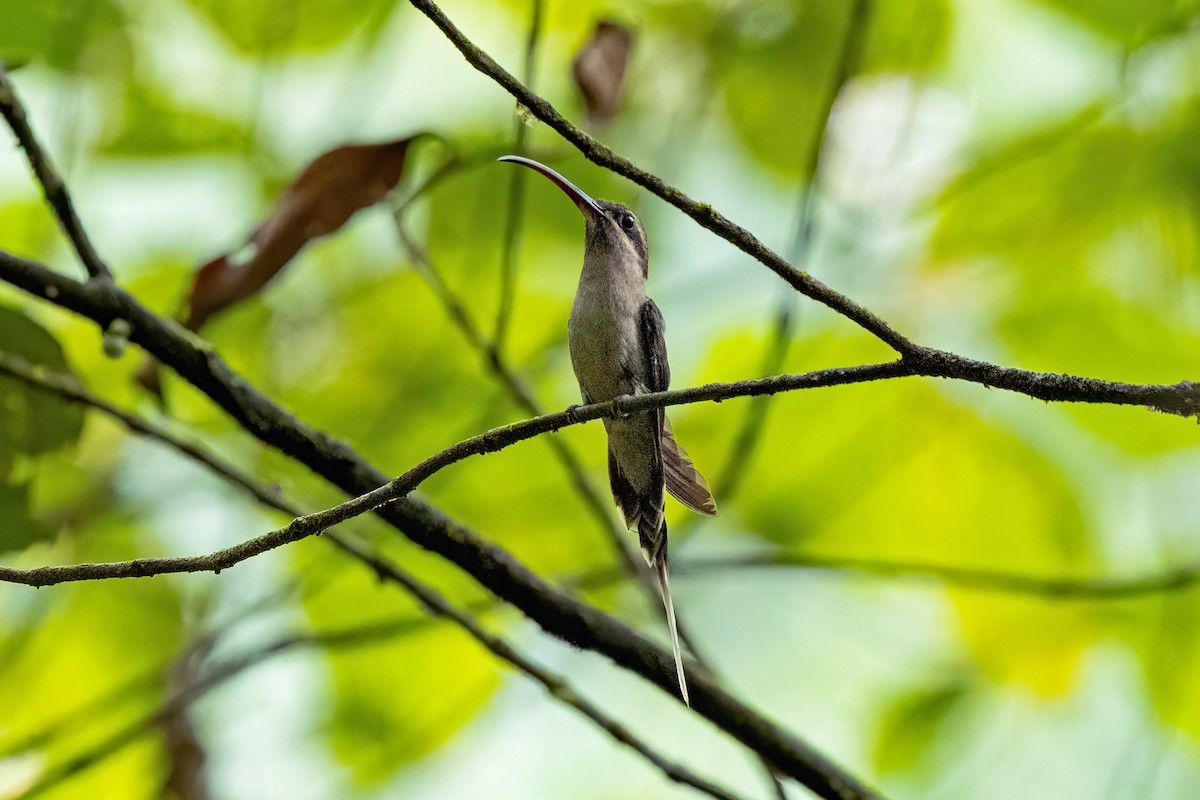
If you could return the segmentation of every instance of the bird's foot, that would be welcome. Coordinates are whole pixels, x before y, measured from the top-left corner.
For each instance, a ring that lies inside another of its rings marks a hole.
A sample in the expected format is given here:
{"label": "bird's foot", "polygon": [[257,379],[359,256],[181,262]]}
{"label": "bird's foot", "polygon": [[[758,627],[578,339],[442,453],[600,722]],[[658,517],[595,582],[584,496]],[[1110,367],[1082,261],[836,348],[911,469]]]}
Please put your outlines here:
{"label": "bird's foot", "polygon": [[628,402],[635,398],[631,395],[620,395],[612,400],[613,409],[615,416],[620,419],[627,419],[634,413],[626,407]]}
{"label": "bird's foot", "polygon": [[578,404],[572,404],[565,409],[565,414],[569,422],[573,424],[579,423],[581,421],[578,415],[579,410],[584,406]]}

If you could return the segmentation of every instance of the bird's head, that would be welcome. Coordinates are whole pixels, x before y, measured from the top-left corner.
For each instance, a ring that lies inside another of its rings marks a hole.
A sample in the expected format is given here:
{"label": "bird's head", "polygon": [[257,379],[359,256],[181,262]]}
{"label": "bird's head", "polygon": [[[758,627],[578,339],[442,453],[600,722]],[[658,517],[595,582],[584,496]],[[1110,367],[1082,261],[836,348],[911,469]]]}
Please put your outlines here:
{"label": "bird's head", "polygon": [[586,246],[589,256],[610,259],[629,260],[639,265],[644,279],[648,273],[648,251],[645,231],[637,217],[626,207],[621,204],[593,199],[556,171],[536,161],[519,156],[503,156],[498,160],[511,162],[530,168],[545,177],[561,189],[583,214],[586,225]]}

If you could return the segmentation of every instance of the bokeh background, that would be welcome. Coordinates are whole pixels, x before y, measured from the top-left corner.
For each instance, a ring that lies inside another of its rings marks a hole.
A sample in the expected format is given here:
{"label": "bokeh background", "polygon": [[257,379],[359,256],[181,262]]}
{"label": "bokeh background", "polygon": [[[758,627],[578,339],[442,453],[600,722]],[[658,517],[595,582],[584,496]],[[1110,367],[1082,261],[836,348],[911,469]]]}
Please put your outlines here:
{"label": "bokeh background", "polygon": [[[716,487],[722,516],[698,521],[671,504],[676,605],[728,687],[896,798],[1191,798],[1200,794],[1200,601],[1188,578],[1200,562],[1200,428],[1141,408],[1070,407],[943,381],[905,380],[674,409],[675,431]],[[576,121],[587,117],[569,65],[599,19],[616,18],[636,31],[620,113],[595,133],[621,153],[720,210],[921,342],[1013,366],[1146,383],[1200,378],[1200,4],[1194,0],[728,0],[709,2],[545,0],[532,77],[535,88]],[[392,475],[469,434],[526,416],[446,308],[452,298],[490,339],[501,302],[513,167],[492,162],[524,123],[525,146],[594,195],[631,204],[651,238],[650,292],[665,312],[675,387],[886,359],[887,349],[830,312],[792,297],[771,273],[657,200],[585,161],[467,64],[421,14],[396,0],[0,0],[0,48],[34,122],[74,192],[84,223],[121,282],[156,311],[177,313],[198,264],[239,248],[305,164],[329,147],[436,132],[413,147],[396,192],[302,252],[264,291],[213,317],[202,332],[245,377],[305,420],[347,441]],[[12,798],[208,675],[246,658],[251,665],[43,795],[62,798],[656,798],[688,795],[444,623],[412,627],[416,606],[320,540],[305,541],[221,573],[31,589],[0,586],[0,797]],[[114,423],[0,378],[0,560],[18,566],[209,552],[279,525],[281,519],[165,448],[131,436]],[[556,581],[613,569],[613,549],[547,441],[535,440],[444,471],[421,494]],[[163,375],[163,406],[136,382],[140,353],[107,359],[94,326],[0,285],[0,348],[74,374],[93,392],[213,447],[310,509],[338,502],[336,492],[253,440],[175,376]],[[547,409],[578,402],[564,340],[583,244],[579,215],[552,186],[529,174],[520,206],[511,326],[498,351]],[[484,617],[664,751],[754,798],[768,795],[755,761],[658,690],[543,635],[509,611]],[[0,247],[79,274],[19,150],[0,147]],[[502,64],[522,72],[531,3],[447,0],[444,11]],[[1180,572],[1182,582],[1084,599],[1054,587],[982,587],[970,578],[875,574],[911,562],[1045,579],[1134,581]],[[482,594],[458,573],[363,518],[347,526],[461,602]],[[583,596],[664,641],[658,608],[619,574]],[[605,478],[602,429],[594,423],[559,433],[599,486]],[[743,558],[828,561],[810,568],[737,565]],[[453,152],[462,162],[426,191],[414,192]],[[303,637],[271,658],[254,655],[285,636]]]}

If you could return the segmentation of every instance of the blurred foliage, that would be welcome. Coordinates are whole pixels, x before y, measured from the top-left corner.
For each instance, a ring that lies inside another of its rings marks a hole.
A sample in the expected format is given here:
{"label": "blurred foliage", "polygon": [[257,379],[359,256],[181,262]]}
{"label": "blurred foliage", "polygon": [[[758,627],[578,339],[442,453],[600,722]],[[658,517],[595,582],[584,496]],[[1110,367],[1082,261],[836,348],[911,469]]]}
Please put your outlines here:
{"label": "blurred foliage", "polygon": [[188,0],[189,4],[206,19],[238,50],[250,55],[289,55],[336,46],[358,31],[374,36],[396,4],[394,0],[371,0],[365,3],[346,3],[339,0],[320,0],[298,4],[284,0],[268,0],[252,3],[240,3],[227,0]]}
{"label": "blurred foliage", "polygon": [[95,68],[100,65],[116,66],[127,62],[130,53],[129,20],[120,3],[109,0],[51,0],[35,3],[7,0],[0,4],[0,59],[14,62],[37,61],[66,72]]}
{"label": "blurred foliage", "polygon": [[[31,515],[29,505],[29,481],[21,476],[22,462],[66,446],[78,439],[83,426],[83,413],[79,406],[40,391],[14,378],[0,375],[0,489],[0,551],[19,550],[31,544],[38,536],[38,524]],[[57,374],[68,373],[62,349],[52,335],[20,312],[0,305],[0,349],[33,367]]]}
{"label": "blurred foliage", "polygon": [[953,681],[935,683],[926,687],[917,686],[893,697],[883,710],[874,758],[876,767],[882,774],[910,770],[923,760],[930,759],[932,746],[943,731],[948,719],[961,709],[964,701],[969,695],[967,686]]}
{"label": "blurred foliage", "polygon": [[[616,1],[546,4],[535,86],[575,120],[585,117],[569,65],[602,17],[635,30],[620,111],[602,132],[606,143],[723,210],[783,253],[792,237],[797,198],[817,189],[814,247],[804,266],[926,343],[1016,366],[1148,383],[1196,379],[1200,345],[1200,4],[1194,0],[861,0]],[[253,385],[394,474],[464,437],[523,415],[396,242],[395,211],[467,314],[487,332],[497,315],[509,169],[489,161],[512,137],[512,100],[468,68],[417,12],[399,1],[0,0],[0,50],[97,243],[125,286],[160,313],[179,314],[197,266],[237,249],[307,163],[330,148],[436,131],[448,144],[414,146],[396,196],[404,199],[453,151],[464,163],[410,204],[383,201],[299,252],[269,285],[213,318],[202,333]],[[688,601],[686,566],[694,551],[767,552],[927,563],[1063,579],[1142,575],[1187,566],[1200,557],[1195,486],[1200,454],[1195,425],[1140,409],[1049,405],[949,382],[904,380],[774,397],[739,493],[675,549],[684,619],[707,598],[721,611],[690,627],[706,641],[733,642],[770,608],[793,620],[823,584],[795,571],[783,596],[740,572],[715,577],[712,595]],[[314,539],[226,573],[31,590],[0,586],[0,799],[94,745],[165,700],[168,665],[210,634],[222,643],[197,669],[297,629],[321,633],[392,625],[395,631],[316,649],[307,678],[259,666],[191,708],[217,773],[248,768],[220,746],[243,716],[278,712],[265,691],[251,709],[235,689],[285,678],[288,734],[327,755],[321,797],[381,797],[431,763],[468,725],[513,712],[500,698],[507,675],[479,646],[445,624],[409,625],[421,612],[406,596]],[[832,707],[808,669],[828,656],[808,635],[771,638],[754,657],[796,664],[785,685],[756,685],[754,702],[772,711],[802,697],[822,711],[817,730],[850,723],[842,759],[898,797],[999,797],[991,776],[1022,771],[1006,751],[965,777],[955,768],[996,738],[1035,741],[1026,731],[1065,716],[1080,739],[1098,727],[1094,687],[1110,661],[1130,674],[1104,685],[1131,736],[1172,742],[1184,798],[1200,788],[1200,694],[1190,688],[1200,635],[1195,591],[1095,604],[933,585],[907,589],[839,578],[844,605],[823,612],[868,655],[835,671],[870,703],[857,716]],[[136,441],[111,422],[0,377],[0,558],[17,566],[206,552],[248,537],[279,521],[173,455]],[[778,287],[764,270],[531,123],[530,148],[592,194],[634,206],[650,231],[651,291],[665,312],[676,386],[755,376],[769,344]],[[174,375],[164,375],[164,407],[135,385],[140,353],[107,359],[93,326],[0,286],[0,348],[203,442],[313,509],[340,496],[288,460],[259,446]],[[422,486],[421,495],[555,581],[613,564],[610,545],[545,440],[451,467]],[[528,180],[508,362],[548,409],[577,402],[564,336],[582,245],[579,215],[551,186]],[[15,147],[0,157],[0,247],[80,274]],[[46,794],[51,798],[158,798],[173,755],[158,730]],[[887,359],[887,348],[805,303],[785,369],[795,372]],[[519,67],[531,3],[454,0],[445,11],[508,69]],[[675,432],[711,480],[736,439],[746,401],[672,409]],[[486,599],[462,574],[362,519],[355,531],[459,603]],[[603,429],[588,424],[558,433],[606,494]],[[657,608],[627,584],[601,595],[603,606],[659,635]],[[833,101],[818,187],[801,182]],[[848,606],[864,607],[904,645],[901,659]],[[555,764],[594,756],[589,732],[555,751]],[[612,775],[598,774],[587,796],[632,796]],[[543,645],[507,619],[486,620],[527,647]],[[936,610],[913,618],[896,594],[926,598]],[[1028,709],[1012,723],[979,712],[1006,703]],[[1105,756],[1064,743],[1093,776]],[[652,725],[660,708],[638,697],[639,722]],[[688,513],[669,504],[669,523],[684,531]],[[971,783],[935,794],[946,776]],[[1160,796],[1151,775],[1135,796]]]}

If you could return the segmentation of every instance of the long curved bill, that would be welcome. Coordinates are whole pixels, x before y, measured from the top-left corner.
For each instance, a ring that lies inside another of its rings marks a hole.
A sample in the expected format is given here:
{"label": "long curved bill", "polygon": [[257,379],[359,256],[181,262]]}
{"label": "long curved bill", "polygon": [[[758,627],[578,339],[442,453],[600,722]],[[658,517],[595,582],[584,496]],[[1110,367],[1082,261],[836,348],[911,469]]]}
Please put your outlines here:
{"label": "long curved bill", "polygon": [[582,213],[589,214],[603,215],[603,211],[593,199],[556,171],[534,160],[514,155],[506,155],[497,159],[501,161],[510,162],[525,166],[541,174],[556,185],[572,200]]}

